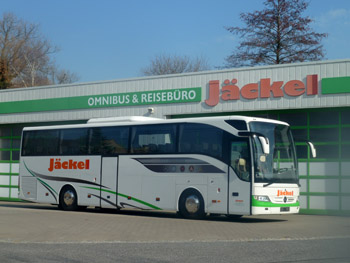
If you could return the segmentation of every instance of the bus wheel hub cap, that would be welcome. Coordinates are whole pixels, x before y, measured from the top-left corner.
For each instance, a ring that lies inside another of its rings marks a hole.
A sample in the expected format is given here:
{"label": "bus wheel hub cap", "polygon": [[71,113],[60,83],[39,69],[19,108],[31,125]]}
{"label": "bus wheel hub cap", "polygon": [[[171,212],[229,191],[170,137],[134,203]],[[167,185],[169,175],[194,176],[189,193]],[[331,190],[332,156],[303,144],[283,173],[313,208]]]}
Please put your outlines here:
{"label": "bus wheel hub cap", "polygon": [[64,203],[68,206],[72,205],[74,203],[75,199],[74,193],[71,191],[66,191],[64,194]]}
{"label": "bus wheel hub cap", "polygon": [[186,210],[190,213],[194,214],[194,213],[198,212],[200,206],[200,202],[197,196],[193,195],[187,197],[185,204]]}

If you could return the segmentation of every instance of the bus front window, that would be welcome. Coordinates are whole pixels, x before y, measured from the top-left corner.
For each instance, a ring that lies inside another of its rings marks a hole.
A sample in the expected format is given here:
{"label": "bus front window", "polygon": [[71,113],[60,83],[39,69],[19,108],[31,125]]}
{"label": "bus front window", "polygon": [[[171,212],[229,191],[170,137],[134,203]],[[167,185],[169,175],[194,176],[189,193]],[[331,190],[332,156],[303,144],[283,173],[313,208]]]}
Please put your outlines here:
{"label": "bus front window", "polygon": [[253,137],[254,160],[255,168],[255,173],[254,178],[256,183],[266,183],[270,184],[277,183],[299,183],[297,168],[297,164],[295,151],[292,136],[289,127],[285,125],[261,122],[251,122],[250,127],[251,131],[263,134],[269,140],[270,152],[269,154],[264,154],[258,136]]}

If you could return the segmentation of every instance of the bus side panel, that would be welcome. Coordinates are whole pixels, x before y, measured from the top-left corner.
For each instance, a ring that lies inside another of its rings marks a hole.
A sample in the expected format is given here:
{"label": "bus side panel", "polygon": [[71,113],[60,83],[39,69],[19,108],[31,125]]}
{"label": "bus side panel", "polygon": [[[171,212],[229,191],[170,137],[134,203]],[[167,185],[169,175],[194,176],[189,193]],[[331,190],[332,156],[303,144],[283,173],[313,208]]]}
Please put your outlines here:
{"label": "bus side panel", "polygon": [[177,175],[176,183],[177,185],[176,190],[177,198],[179,199],[184,190],[191,188],[198,190],[201,194],[204,200],[205,212],[208,213],[227,214],[227,188],[228,177],[226,164],[214,158],[203,155],[187,155],[183,157],[195,159],[197,163],[198,161],[203,163],[184,165],[184,172]]}
{"label": "bus side panel", "polygon": [[229,195],[228,193],[229,201],[229,214],[238,215],[250,215],[251,213],[251,183],[249,182],[244,181],[240,180],[232,168],[231,166],[229,169],[230,176],[229,177]]}
{"label": "bus side panel", "polygon": [[118,203],[120,207],[125,208],[133,208],[148,209],[149,207],[145,206],[142,202],[142,184],[144,175],[148,172],[143,166],[143,165],[133,158],[135,156],[120,156],[119,166],[118,173]]}
{"label": "bus side panel", "polygon": [[143,180],[142,193],[142,197],[145,201],[155,205],[158,208],[169,210],[176,210],[175,193],[175,176],[177,175],[167,173],[161,174],[157,173],[153,173],[149,176],[145,176]]}
{"label": "bus side panel", "polygon": [[208,189],[207,208],[207,212],[209,213],[226,214],[227,212],[227,185],[228,177],[227,173],[223,174],[213,174],[208,176]]}
{"label": "bus side panel", "polygon": [[36,196],[30,196],[30,200],[42,203],[47,203],[58,204],[60,192],[63,186],[68,185],[72,186],[77,193],[78,199],[78,205],[89,206],[100,206],[100,187],[101,156],[49,156],[47,157],[22,157],[20,167],[20,185],[21,189],[20,194],[20,198],[23,196],[25,200],[29,200],[26,196],[28,192],[27,189],[34,187],[34,180],[36,181],[37,191]]}
{"label": "bus side panel", "polygon": [[227,183],[228,179],[227,170],[227,165],[216,159],[202,155],[135,155],[133,156],[120,156],[118,176],[118,204],[123,207],[146,209],[156,209],[177,210],[179,199],[184,190],[191,188],[198,190],[203,197],[205,204],[205,212],[227,214]]}
{"label": "bus side panel", "polygon": [[47,168],[48,170],[49,158],[47,157],[21,157],[20,168],[20,185],[19,198],[25,200],[42,203],[58,204],[59,200],[58,194],[59,190],[59,186],[57,183],[51,182],[43,177],[48,175]]}
{"label": "bus side panel", "polygon": [[101,207],[106,208],[117,208],[117,179],[118,161],[118,157],[103,157],[102,160],[102,167],[101,190]]}
{"label": "bus side panel", "polygon": [[169,156],[156,156],[134,155],[132,156],[120,156],[118,175],[118,204],[123,208],[155,209],[163,209],[176,210],[175,194],[175,181],[176,173],[168,173],[160,171],[153,171],[147,168],[147,164],[143,163],[145,159],[156,162],[160,159],[169,158]]}
{"label": "bus side panel", "polygon": [[64,162],[65,161],[73,160],[74,161],[86,163],[88,161],[89,166],[82,169],[72,169],[64,171],[55,171],[58,176],[62,175],[68,178],[65,183],[73,186],[77,192],[78,198],[78,205],[83,206],[91,206],[100,207],[101,203],[101,156],[65,156],[61,158]]}
{"label": "bus side panel", "polygon": [[[38,202],[38,188],[40,192],[40,187],[43,187],[38,180],[38,178],[35,173],[31,167],[38,167],[40,164],[40,162],[37,162],[37,157],[21,157],[19,172],[19,198],[23,200],[33,201],[34,202]],[[53,190],[49,195],[45,197],[44,203],[51,203],[55,204],[59,202]]]}

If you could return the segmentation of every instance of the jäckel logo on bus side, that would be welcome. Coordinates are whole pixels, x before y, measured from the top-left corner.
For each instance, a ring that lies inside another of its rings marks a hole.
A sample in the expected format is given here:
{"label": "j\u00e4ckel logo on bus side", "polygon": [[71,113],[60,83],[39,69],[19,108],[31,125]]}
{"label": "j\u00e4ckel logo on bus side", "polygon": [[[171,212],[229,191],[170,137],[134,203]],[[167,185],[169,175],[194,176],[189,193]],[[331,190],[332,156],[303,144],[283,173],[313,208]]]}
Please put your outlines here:
{"label": "j\u00e4ckel logo on bus side", "polygon": [[60,161],[62,160],[58,158],[58,159],[51,158],[48,170],[51,172],[54,170],[58,170],[62,169],[67,170],[88,170],[90,169],[89,164],[90,160],[86,159],[85,161],[75,161],[71,159],[70,159],[66,161]]}

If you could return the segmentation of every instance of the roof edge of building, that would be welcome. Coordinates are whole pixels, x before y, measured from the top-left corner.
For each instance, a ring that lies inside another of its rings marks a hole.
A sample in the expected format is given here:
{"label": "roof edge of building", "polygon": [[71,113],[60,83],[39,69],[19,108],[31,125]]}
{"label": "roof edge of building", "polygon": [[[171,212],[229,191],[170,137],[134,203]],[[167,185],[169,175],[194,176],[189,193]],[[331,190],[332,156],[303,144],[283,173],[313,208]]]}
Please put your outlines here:
{"label": "roof edge of building", "polygon": [[268,65],[252,67],[231,68],[218,70],[214,70],[195,72],[175,74],[162,75],[137,77],[133,78],[120,79],[100,81],[85,82],[77,83],[66,84],[43,86],[39,86],[23,88],[19,88],[0,90],[0,93],[13,92],[27,90],[25,91],[32,90],[52,88],[58,88],[83,86],[87,85],[115,83],[119,82],[138,81],[148,80],[155,79],[162,79],[189,76],[199,75],[220,73],[231,72],[236,72],[252,70],[272,69],[277,68],[282,68],[298,66],[305,66],[325,64],[339,63],[348,62],[350,63],[350,58],[348,59],[326,60],[319,61],[305,62],[284,64]]}

